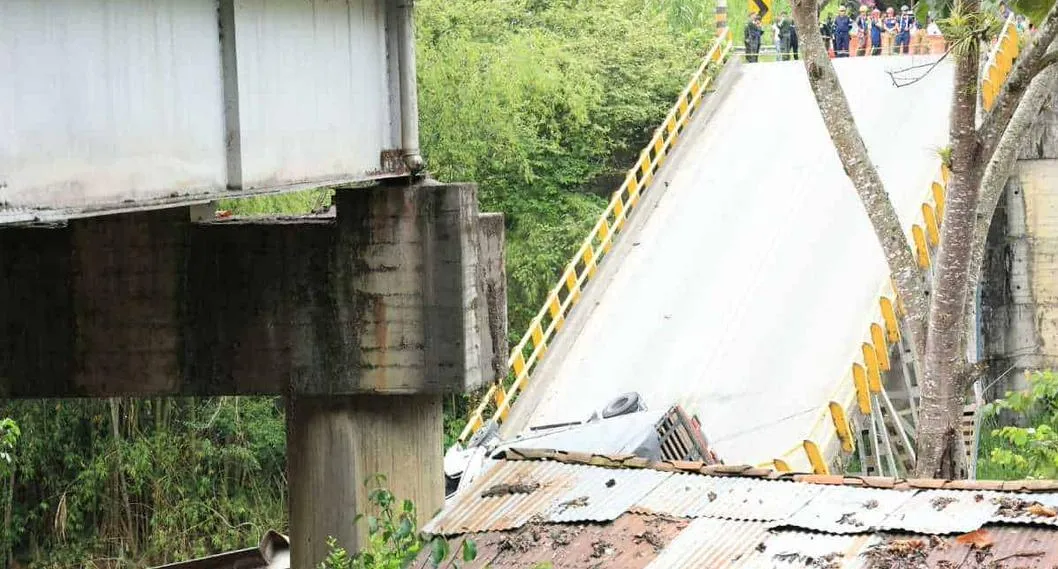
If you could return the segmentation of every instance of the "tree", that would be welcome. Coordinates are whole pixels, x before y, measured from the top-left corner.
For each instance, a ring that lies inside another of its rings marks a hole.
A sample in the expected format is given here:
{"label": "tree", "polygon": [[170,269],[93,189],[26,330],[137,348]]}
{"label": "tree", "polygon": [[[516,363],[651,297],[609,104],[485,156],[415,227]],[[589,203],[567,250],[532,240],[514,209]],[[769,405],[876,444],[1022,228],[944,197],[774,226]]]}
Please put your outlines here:
{"label": "tree", "polygon": [[1015,63],[992,108],[977,126],[978,77],[981,48],[999,30],[999,21],[976,0],[929,0],[932,12],[949,15],[941,22],[955,67],[950,125],[950,154],[946,161],[951,174],[946,194],[940,242],[929,295],[887,192],[856,127],[847,100],[819,35],[817,0],[792,0],[793,14],[798,30],[810,30],[802,35],[803,63],[821,114],[846,172],[857,191],[883,249],[898,293],[907,311],[912,350],[924,369],[918,430],[916,476],[957,478],[966,476],[958,434],[964,396],[975,374],[964,353],[969,296],[979,277],[981,252],[998,198],[1013,165],[1018,148],[1049,89],[1053,89],[1054,72],[1049,68],[1058,61],[1058,52],[1051,49],[1058,32],[1058,12],[1052,1],[1036,32]]}

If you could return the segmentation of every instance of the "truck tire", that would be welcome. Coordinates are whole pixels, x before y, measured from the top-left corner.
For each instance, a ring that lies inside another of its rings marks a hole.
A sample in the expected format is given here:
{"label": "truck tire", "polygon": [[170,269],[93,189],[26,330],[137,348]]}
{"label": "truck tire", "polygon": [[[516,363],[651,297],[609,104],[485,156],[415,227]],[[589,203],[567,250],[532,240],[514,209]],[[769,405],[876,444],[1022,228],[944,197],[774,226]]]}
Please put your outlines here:
{"label": "truck tire", "polygon": [[602,417],[606,419],[627,414],[637,412],[640,408],[640,397],[638,393],[634,392],[630,392],[621,395],[610,402],[602,411]]}

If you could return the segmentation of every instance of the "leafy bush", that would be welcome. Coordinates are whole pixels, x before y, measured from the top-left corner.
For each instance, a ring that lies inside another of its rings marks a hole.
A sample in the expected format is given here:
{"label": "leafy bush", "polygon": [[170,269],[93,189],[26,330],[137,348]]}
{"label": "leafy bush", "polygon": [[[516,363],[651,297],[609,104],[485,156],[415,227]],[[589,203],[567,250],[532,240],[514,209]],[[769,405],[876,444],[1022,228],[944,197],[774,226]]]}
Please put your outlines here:
{"label": "leafy bush", "polygon": [[[1058,375],[1051,371],[1030,374],[1028,390],[1021,392],[1008,392],[1005,397],[989,405],[986,411],[987,422],[996,428],[989,429],[986,437],[982,437],[978,476],[982,478],[1007,479],[1035,478],[1040,479],[1058,479]],[[999,426],[998,421],[1001,414],[1008,414],[1023,424],[1032,425],[1028,428],[1014,425]]]}
{"label": "leafy bush", "polygon": [[416,531],[416,508],[410,500],[401,500],[399,512],[394,509],[398,499],[385,487],[385,476],[376,475],[366,483],[375,486],[369,491],[368,499],[379,515],[357,514],[355,521],[365,520],[368,527],[368,544],[353,556],[332,537],[328,538],[329,553],[317,569],[402,569],[410,564],[426,546],[430,546],[430,560],[434,567],[439,567],[447,560],[446,568],[459,569],[457,559],[467,562],[473,561],[477,555],[476,543],[469,539],[463,539],[458,547],[459,555],[450,557],[452,552],[449,543],[443,537],[436,537],[428,542]]}

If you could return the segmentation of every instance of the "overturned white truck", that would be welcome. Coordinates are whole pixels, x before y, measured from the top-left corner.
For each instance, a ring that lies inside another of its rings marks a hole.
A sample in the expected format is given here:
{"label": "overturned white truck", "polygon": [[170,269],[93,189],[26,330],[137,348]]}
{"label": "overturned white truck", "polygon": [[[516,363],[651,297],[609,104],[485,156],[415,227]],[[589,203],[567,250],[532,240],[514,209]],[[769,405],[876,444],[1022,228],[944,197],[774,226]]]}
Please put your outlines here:
{"label": "overturned white truck", "polygon": [[506,449],[540,449],[612,455],[633,455],[656,461],[668,460],[699,461],[709,465],[721,463],[703,435],[698,418],[690,415],[678,404],[659,410],[649,410],[638,393],[632,392],[621,395],[585,420],[529,427],[525,433],[506,441],[499,440],[499,425],[490,421],[472,437],[465,448],[457,443],[447,450],[444,460],[446,497],[451,497],[460,489],[468,486],[483,471],[490,460]]}

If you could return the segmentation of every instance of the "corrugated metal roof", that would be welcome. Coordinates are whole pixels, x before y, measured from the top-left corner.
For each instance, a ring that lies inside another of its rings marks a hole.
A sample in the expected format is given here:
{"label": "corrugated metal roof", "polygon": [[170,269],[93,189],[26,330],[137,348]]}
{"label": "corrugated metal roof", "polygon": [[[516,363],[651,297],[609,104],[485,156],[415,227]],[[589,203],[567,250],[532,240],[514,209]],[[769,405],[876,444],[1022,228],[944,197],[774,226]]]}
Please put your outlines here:
{"label": "corrugated metal roof", "polygon": [[721,497],[730,493],[745,480],[730,478],[684,474],[674,474],[635,503],[632,507],[632,511],[648,513],[659,513],[683,517],[701,517],[704,509]]}
{"label": "corrugated metal roof", "polygon": [[993,519],[997,507],[992,500],[1003,494],[989,492],[974,492],[943,490],[924,490],[916,493],[884,519],[881,529],[889,530],[902,530],[926,534],[963,533],[975,530]]}
{"label": "corrugated metal roof", "polygon": [[814,496],[822,491],[824,487],[788,482],[676,474],[635,504],[633,511],[650,512],[694,518],[709,517],[753,521],[768,521],[785,519],[799,510]]}
{"label": "corrugated metal roof", "polygon": [[594,521],[605,521],[615,519],[630,509],[632,505],[670,478],[674,474],[642,469],[611,469],[571,466],[574,470],[569,473],[573,483],[572,487],[559,497],[546,514],[547,520],[553,522]]}
{"label": "corrugated metal roof", "polygon": [[760,522],[700,518],[695,520],[680,533],[646,569],[699,569],[703,568],[720,569],[739,567],[749,558],[768,533],[767,526]]}
{"label": "corrugated metal roof", "polygon": [[455,496],[423,530],[432,534],[453,534],[513,529],[535,519],[540,522],[612,521],[627,512],[648,513],[686,518],[706,518],[769,522],[776,526],[851,535],[876,531],[940,534],[969,532],[993,522],[1058,524],[1058,492],[1029,494],[997,491],[914,488],[902,483],[899,489],[860,487],[844,484],[812,484],[755,477],[715,476],[660,471],[647,468],[612,468],[548,461],[500,461],[495,461],[471,487]]}
{"label": "corrugated metal roof", "polygon": [[[986,528],[980,536],[983,540],[992,544],[984,549],[973,549],[970,543],[960,543],[958,536],[945,539],[943,544],[930,549],[925,561],[926,567],[986,567],[990,569],[1051,569],[1058,566],[1058,537],[1054,529],[1019,526],[999,526]],[[974,563],[964,563],[967,559]]]}
{"label": "corrugated metal roof", "polygon": [[444,535],[509,529],[519,527],[535,516],[542,515],[569,489],[576,484],[574,469],[585,470],[585,467],[551,462],[523,462],[499,461],[489,468],[466,490],[461,491],[448,502],[439,514],[423,528],[424,532],[436,535]]}
{"label": "corrugated metal roof", "polygon": [[867,559],[860,554],[879,539],[872,534],[848,535],[834,535],[795,530],[771,531],[760,546],[754,549],[754,554],[740,567],[747,569],[782,569],[795,568],[818,569],[864,569],[870,566]]}
{"label": "corrugated metal roof", "polygon": [[705,505],[700,512],[700,516],[732,519],[768,521],[784,520],[798,511],[810,500],[821,492],[823,487],[791,482],[754,480],[750,479],[735,485],[731,491],[720,496],[716,500]]}
{"label": "corrugated metal roof", "polygon": [[858,533],[884,527],[883,520],[914,496],[914,492],[840,486],[817,486],[822,490],[801,509],[785,520],[785,524],[795,527],[838,534],[849,533]]}

